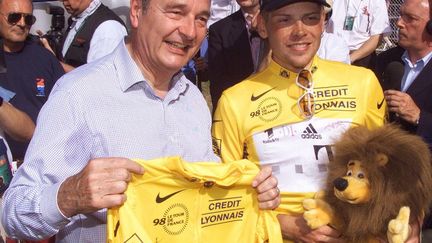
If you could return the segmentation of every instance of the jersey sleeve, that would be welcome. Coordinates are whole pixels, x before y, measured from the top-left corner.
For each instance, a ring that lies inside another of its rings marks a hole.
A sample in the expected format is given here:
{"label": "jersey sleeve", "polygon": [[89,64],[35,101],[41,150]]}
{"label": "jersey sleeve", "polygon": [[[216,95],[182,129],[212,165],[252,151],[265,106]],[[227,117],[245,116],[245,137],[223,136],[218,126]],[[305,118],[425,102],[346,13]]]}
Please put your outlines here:
{"label": "jersey sleeve", "polygon": [[277,213],[273,211],[264,210],[259,212],[259,220],[257,226],[257,236],[258,242],[279,243],[283,243],[280,226],[279,222],[277,219]]}
{"label": "jersey sleeve", "polygon": [[382,126],[385,122],[387,115],[387,106],[382,88],[378,81],[376,77],[372,72],[368,70],[369,82],[366,82],[365,90],[367,94],[365,102],[367,103],[366,119],[365,124],[370,129],[376,128]]}
{"label": "jersey sleeve", "polygon": [[213,149],[216,154],[221,157],[223,163],[228,162],[236,160],[242,159],[243,149],[243,142],[241,138],[241,134],[239,126],[240,122],[237,117],[234,110],[233,110],[228,98],[223,94],[219,100],[214,116],[212,129]]}

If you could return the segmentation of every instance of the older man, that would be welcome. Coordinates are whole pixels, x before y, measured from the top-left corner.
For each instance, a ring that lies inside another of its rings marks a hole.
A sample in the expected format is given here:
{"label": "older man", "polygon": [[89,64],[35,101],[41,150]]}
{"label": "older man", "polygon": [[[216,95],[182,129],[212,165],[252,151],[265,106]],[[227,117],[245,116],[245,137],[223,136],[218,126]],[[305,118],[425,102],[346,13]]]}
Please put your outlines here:
{"label": "older man", "polygon": [[[127,33],[125,25],[121,19],[111,10],[98,0],[62,0],[65,10],[72,16],[69,20],[69,25],[63,41],[62,52],[63,57],[62,64],[66,72],[68,72],[81,65],[91,62],[112,52],[117,45]],[[44,46],[52,51],[46,39],[42,38],[42,42]]]}
{"label": "older man", "polygon": [[[382,82],[383,86],[386,90],[385,95],[391,113],[394,113],[390,117],[392,122],[400,124],[404,129],[420,136],[427,142],[432,152],[432,85],[430,78],[432,75],[432,62],[430,61],[432,57],[432,23],[430,17],[430,2],[427,0],[406,0],[401,6],[400,13],[400,17],[397,23],[399,30],[399,46],[389,50],[379,55],[376,70],[377,77],[382,77]],[[426,223],[428,228],[432,228],[432,217],[429,217]]]}
{"label": "older man", "polygon": [[225,91],[220,98],[214,117],[213,130],[215,150],[220,152],[223,162],[246,158],[262,166],[271,165],[278,180],[281,191],[281,202],[279,218],[284,238],[296,242],[340,242],[339,233],[327,226],[312,231],[306,224],[302,216],[303,212],[302,201],[306,198],[313,197],[318,190],[322,188],[327,172],[327,163],[332,154],[331,145],[349,126],[364,125],[370,128],[381,126],[384,122],[386,107],[384,96],[378,81],[373,73],[366,69],[335,62],[324,61],[316,56],[324,26],[325,15],[323,6],[329,6],[324,0],[264,0],[261,4],[261,12],[258,19],[258,29],[261,37],[266,38],[272,51],[272,59],[267,68]]}
{"label": "older man", "polygon": [[[397,22],[399,30],[399,46],[385,52],[380,55],[376,72],[379,77],[383,76],[383,87],[390,89],[385,91],[387,101],[390,111],[395,113],[397,116],[391,116],[394,120],[403,125],[405,129],[421,136],[429,145],[432,151],[432,86],[430,80],[432,73],[432,62],[430,62],[432,55],[432,23],[430,19],[430,8],[428,0],[406,0],[401,7],[401,16]],[[395,72],[399,70],[390,68],[386,68],[390,62],[397,62],[401,63],[399,72],[403,75],[398,78],[396,77],[389,79],[390,71]]]}
{"label": "older man", "polygon": [[[63,242],[104,242],[106,238],[106,208],[121,206],[126,199],[124,194],[132,173],[145,173],[140,165],[126,158],[150,159],[171,156],[180,156],[187,161],[216,161],[212,150],[210,130],[211,118],[206,102],[198,89],[178,71],[195,55],[206,33],[206,23],[209,16],[210,0],[132,0],[130,10],[132,33],[130,40],[120,43],[112,53],[99,61],[84,66],[61,79],[43,110],[23,166],[19,169],[6,194],[2,219],[7,233],[17,238],[41,239],[56,234],[56,239]],[[269,169],[263,169],[254,182],[262,208],[275,208],[279,200],[276,182]]]}
{"label": "older man", "polygon": [[[29,31],[36,19],[32,14],[33,10],[32,4],[30,0],[2,0],[0,3],[0,31],[2,39],[0,54],[0,58],[5,61],[2,65],[6,75],[0,77],[0,86],[6,90],[7,97],[3,96],[4,99],[9,101],[12,105],[26,113],[35,122],[41,108],[46,101],[55,83],[64,73],[63,69],[54,55],[38,45],[28,40]],[[23,143],[19,140],[6,136],[15,160],[22,160],[29,142]]]}

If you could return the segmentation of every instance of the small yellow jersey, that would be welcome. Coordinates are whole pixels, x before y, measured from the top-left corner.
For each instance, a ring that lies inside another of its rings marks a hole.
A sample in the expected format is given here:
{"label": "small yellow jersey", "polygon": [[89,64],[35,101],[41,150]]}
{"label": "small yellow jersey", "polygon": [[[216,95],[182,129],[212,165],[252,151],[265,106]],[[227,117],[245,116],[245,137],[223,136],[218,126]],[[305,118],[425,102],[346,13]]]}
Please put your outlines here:
{"label": "small yellow jersey", "polygon": [[272,61],[266,69],[256,74],[228,89],[222,94],[215,112],[212,129],[214,150],[222,159],[225,163],[245,158],[261,166],[266,165],[272,167],[274,176],[278,179],[281,196],[281,203],[279,210],[288,214],[299,215],[303,213],[302,201],[306,198],[313,197],[316,192],[323,188],[327,173],[327,165],[332,156],[332,145],[346,129],[352,126],[363,125],[371,129],[381,126],[385,122],[386,105],[382,89],[376,77],[370,70],[341,63],[323,60],[315,56],[310,69],[311,76],[309,92],[313,94],[313,102],[315,109],[313,116],[309,118],[305,118],[300,111],[299,105],[307,90],[296,83],[297,74]]}
{"label": "small yellow jersey", "polygon": [[195,163],[187,163],[176,157],[170,157],[147,161],[135,160],[144,167],[145,171],[144,175],[133,175],[126,192],[127,200],[121,207],[109,209],[107,219],[107,236],[108,242],[116,243],[120,242],[171,243],[176,242],[217,243],[264,242],[277,243],[282,242],[279,224],[272,211],[259,210],[256,191],[250,186],[259,169],[253,162],[242,160],[227,164],[203,162]]}

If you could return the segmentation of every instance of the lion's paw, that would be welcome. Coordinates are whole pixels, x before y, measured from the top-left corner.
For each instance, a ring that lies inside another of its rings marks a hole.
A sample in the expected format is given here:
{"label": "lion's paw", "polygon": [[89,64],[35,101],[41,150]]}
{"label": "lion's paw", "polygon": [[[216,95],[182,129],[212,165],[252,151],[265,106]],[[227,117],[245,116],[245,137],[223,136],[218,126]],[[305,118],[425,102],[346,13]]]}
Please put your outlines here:
{"label": "lion's paw", "polygon": [[322,200],[318,199],[305,199],[303,202],[303,206],[305,209],[303,216],[307,224],[311,229],[315,229],[322,226],[329,224],[331,219],[331,213],[328,212],[328,208],[329,208],[328,204]]}
{"label": "lion's paw", "polygon": [[389,222],[388,227],[387,236],[389,243],[404,243],[408,238],[410,229],[409,222],[410,212],[410,208],[408,207],[401,207],[401,208],[397,217]]}

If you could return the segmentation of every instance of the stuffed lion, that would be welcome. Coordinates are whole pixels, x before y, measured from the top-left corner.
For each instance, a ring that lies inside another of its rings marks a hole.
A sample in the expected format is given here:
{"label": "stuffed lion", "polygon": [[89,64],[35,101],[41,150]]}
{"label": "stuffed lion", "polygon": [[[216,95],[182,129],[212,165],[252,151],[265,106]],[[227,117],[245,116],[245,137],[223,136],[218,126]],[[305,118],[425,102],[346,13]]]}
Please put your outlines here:
{"label": "stuffed lion", "polygon": [[422,218],[428,209],[432,199],[432,174],[430,153],[428,148],[421,138],[410,134],[392,125],[387,125],[381,128],[371,131],[364,127],[357,127],[349,129],[334,146],[334,158],[329,164],[329,171],[325,190],[322,195],[315,199],[308,199],[304,201],[305,212],[304,217],[310,227],[314,229],[323,225],[329,224],[339,230],[348,242],[362,243],[367,242],[376,242],[380,239],[386,239],[390,242],[395,243],[405,242],[409,234],[409,225]]}

